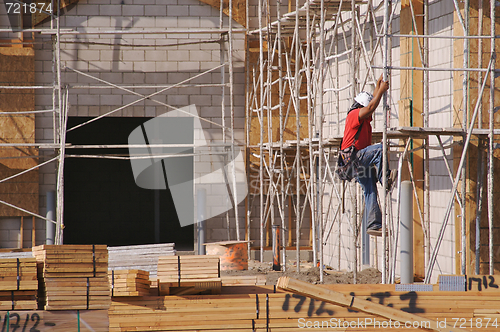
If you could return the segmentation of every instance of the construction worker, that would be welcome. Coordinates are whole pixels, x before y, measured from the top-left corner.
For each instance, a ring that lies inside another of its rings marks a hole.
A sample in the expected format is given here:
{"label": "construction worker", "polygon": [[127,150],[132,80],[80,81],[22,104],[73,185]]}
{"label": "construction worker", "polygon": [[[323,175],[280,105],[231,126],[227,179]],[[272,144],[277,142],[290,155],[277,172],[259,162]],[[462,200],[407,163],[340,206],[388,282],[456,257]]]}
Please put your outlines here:
{"label": "construction worker", "polygon": [[[381,75],[377,82],[373,95],[367,92],[361,92],[354,98],[354,102],[347,115],[344,134],[341,149],[343,151],[353,150],[353,154],[351,158],[353,161],[353,174],[357,181],[362,187],[364,192],[365,206],[363,217],[364,224],[367,225],[367,233],[376,236],[381,236],[382,226],[382,217],[380,208],[378,202],[377,181],[382,182],[383,176],[382,169],[383,157],[383,148],[382,143],[371,145],[372,135],[372,115],[378,106],[383,95],[389,89],[389,82],[383,80]],[[387,171],[387,190],[390,190],[397,176],[397,170]],[[354,145],[355,149],[350,148]]]}

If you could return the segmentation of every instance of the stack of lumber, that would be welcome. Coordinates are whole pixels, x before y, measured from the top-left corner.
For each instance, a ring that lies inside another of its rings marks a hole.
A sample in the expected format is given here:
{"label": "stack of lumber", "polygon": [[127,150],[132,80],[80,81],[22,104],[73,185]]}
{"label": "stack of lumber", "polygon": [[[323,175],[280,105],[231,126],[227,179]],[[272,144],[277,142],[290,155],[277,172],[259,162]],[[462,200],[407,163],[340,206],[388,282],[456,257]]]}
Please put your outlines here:
{"label": "stack of lumber", "polygon": [[157,272],[158,258],[161,256],[174,256],[176,252],[173,243],[167,243],[165,244],[135,245],[131,246],[126,246],[108,247],[109,257],[108,265],[110,270],[128,270],[137,269],[149,272],[151,280],[157,280]]}
{"label": "stack of lumber", "polygon": [[37,309],[37,303],[36,299],[38,287],[36,260],[33,258],[5,258],[0,260],[0,310],[18,310]]}
{"label": "stack of lumber", "polygon": [[151,296],[140,298],[115,298],[109,311],[110,332],[133,331],[137,332],[154,331],[202,331],[206,332],[239,331],[302,331],[306,328],[312,328],[316,331],[364,331],[399,330],[420,331],[424,330],[445,331],[496,331],[500,325],[500,291],[489,287],[487,291],[396,291],[394,285],[314,285],[284,277],[278,281],[277,290],[272,286],[228,286],[223,289],[238,288],[240,294],[181,296]]}
{"label": "stack of lumber", "polygon": [[150,295],[150,287],[149,272],[140,270],[113,270],[108,273],[109,282],[111,289],[111,296],[145,296]]}
{"label": "stack of lumber", "polygon": [[109,322],[107,310],[96,310],[88,311],[84,310],[78,311],[43,311],[39,310],[31,311],[17,311],[0,311],[0,319],[2,322],[2,330],[12,332],[16,331],[29,332],[74,332],[107,332],[109,328]]}
{"label": "stack of lumber", "polygon": [[42,267],[43,277],[51,277],[55,278],[64,277],[107,277],[108,269],[108,254],[106,245],[40,245],[32,248],[33,254]]}
{"label": "stack of lumber", "polygon": [[33,248],[33,252],[38,264],[39,292],[39,307],[49,310],[71,310],[108,309],[111,302],[108,280],[107,247],[103,245],[41,245]]}
{"label": "stack of lumber", "polygon": [[44,310],[69,310],[67,309],[79,310],[92,309],[93,310],[110,308],[110,291],[107,277],[98,277],[94,278],[86,277],[81,278],[75,277],[44,278],[44,294],[40,300],[44,302]]}
{"label": "stack of lumber", "polygon": [[202,292],[209,291],[214,294],[219,293],[221,288],[220,269],[219,256],[199,255],[186,255],[184,256],[160,256],[158,262],[158,286],[160,295],[180,295],[197,294]]}
{"label": "stack of lumber", "polygon": [[221,276],[222,284],[222,286],[229,286],[238,285],[242,286],[247,285],[265,285],[266,283],[266,276],[264,275],[249,275],[251,276],[245,275],[224,275],[226,276]]}

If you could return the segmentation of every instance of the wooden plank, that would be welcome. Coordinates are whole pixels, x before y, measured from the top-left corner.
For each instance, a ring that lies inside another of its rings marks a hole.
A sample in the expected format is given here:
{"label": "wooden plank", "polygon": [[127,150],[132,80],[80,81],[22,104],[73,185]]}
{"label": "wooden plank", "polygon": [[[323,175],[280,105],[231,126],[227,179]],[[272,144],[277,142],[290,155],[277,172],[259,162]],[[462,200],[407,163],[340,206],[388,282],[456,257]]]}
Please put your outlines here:
{"label": "wooden plank", "polygon": [[144,296],[149,295],[150,291],[150,287],[149,272],[140,270],[122,270],[118,271],[108,271],[109,280],[109,284],[112,292],[112,296]]}
{"label": "wooden plank", "polygon": [[[292,279],[288,277],[280,277],[277,283],[277,287],[288,291],[321,300],[322,301],[339,305],[379,316],[403,323],[408,322],[422,322],[426,318],[412,314],[411,314],[375,303],[340,293],[315,286],[308,283]],[[439,328],[436,321],[430,321],[432,331],[470,331],[466,329],[458,329],[448,325],[446,328]]]}
{"label": "wooden plank", "polygon": [[36,217],[32,216],[32,234],[31,238],[32,242],[32,246],[33,248],[36,244],[36,225],[35,218]]}
{"label": "wooden plank", "polygon": [[90,252],[107,251],[107,245],[73,245],[69,244],[59,245],[49,245],[45,244],[41,245],[32,248],[33,251],[46,251],[66,253],[69,252]]}
{"label": "wooden plank", "polygon": [[255,276],[221,276],[222,284],[223,286],[230,285],[265,285],[266,281],[266,276],[264,275],[257,275]]}
{"label": "wooden plank", "polygon": [[23,248],[24,229],[24,216],[21,216],[20,227],[19,244],[19,248]]}

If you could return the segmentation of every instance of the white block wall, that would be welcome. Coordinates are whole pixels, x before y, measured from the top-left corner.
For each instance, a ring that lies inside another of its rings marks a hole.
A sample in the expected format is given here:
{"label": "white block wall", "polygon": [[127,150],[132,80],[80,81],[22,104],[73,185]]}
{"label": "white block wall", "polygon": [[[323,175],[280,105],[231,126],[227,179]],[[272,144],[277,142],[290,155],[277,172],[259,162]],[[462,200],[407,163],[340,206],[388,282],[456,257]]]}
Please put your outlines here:
{"label": "white block wall", "polygon": [[[189,34],[146,34],[135,34],[67,35],[62,38],[61,49],[62,66],[74,69],[117,85],[170,85],[178,83],[220,65],[220,34],[193,33]],[[219,10],[195,0],[82,0],[66,9],[60,19],[61,29],[75,29],[81,33],[89,29],[116,30],[141,29],[146,32],[153,29],[196,29],[219,28]],[[70,87],[69,116],[99,116],[140,98],[116,88],[94,89],[84,88],[89,85],[106,85],[95,80],[67,69],[62,70],[62,83]],[[218,87],[191,87],[171,89],[155,96],[155,100],[177,107],[195,104],[201,116],[215,123],[202,122],[206,135],[213,139],[222,139],[221,118],[222,89]],[[238,144],[244,145],[245,76],[244,71],[244,34],[234,33],[234,74],[235,138]],[[51,39],[49,35],[37,35],[35,50],[36,85],[49,85],[53,83]],[[170,109],[148,100],[139,102],[109,116],[117,117],[155,117]],[[47,191],[55,190],[56,184],[55,165],[51,164],[40,169],[40,215],[46,215],[45,195]],[[48,115],[36,116],[36,141],[42,143],[54,142],[52,117]],[[207,241],[227,240],[225,224],[221,218],[215,218],[207,223]],[[9,232],[2,231],[0,246],[14,246],[16,225],[9,221],[0,221],[0,229],[7,228]],[[36,109],[52,109],[52,90],[36,90]],[[221,70],[218,69],[188,82],[188,84],[221,83]],[[230,126],[229,88],[225,88],[226,126]],[[140,94],[151,94],[159,89],[135,89]],[[229,69],[225,66],[225,83],[229,82]],[[244,207],[239,206],[240,220],[244,215]],[[228,45],[226,41],[224,58],[228,59]],[[50,28],[50,21],[37,27]],[[231,212],[231,222],[234,233],[234,213]],[[239,24],[233,22],[233,28],[242,28]],[[229,19],[224,15],[224,27]],[[6,21],[1,26],[10,26]],[[6,20],[5,14],[0,20]],[[54,151],[45,151],[48,155]]]}

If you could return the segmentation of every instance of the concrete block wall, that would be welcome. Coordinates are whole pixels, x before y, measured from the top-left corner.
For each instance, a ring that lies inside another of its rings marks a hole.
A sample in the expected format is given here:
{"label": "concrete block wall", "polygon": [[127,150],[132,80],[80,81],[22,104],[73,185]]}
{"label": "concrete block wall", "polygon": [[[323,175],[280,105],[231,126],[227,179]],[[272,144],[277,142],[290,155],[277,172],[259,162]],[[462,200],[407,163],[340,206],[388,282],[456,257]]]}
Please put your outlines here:
{"label": "concrete block wall", "polygon": [[[441,151],[435,150],[430,150],[430,173],[431,179],[430,184],[431,188],[430,197],[431,231],[431,244],[436,242],[450,197],[450,192],[453,185],[449,177]],[[457,107],[453,105],[453,77],[451,72],[429,72],[430,84],[429,88],[430,120],[430,126],[437,127],[453,127],[453,109]],[[448,223],[433,272],[433,279],[436,280],[439,274],[455,274],[455,259],[458,255],[455,251],[455,219],[451,215]],[[439,36],[453,36],[454,4],[444,1],[430,3],[430,18],[429,25],[430,33]],[[453,44],[451,40],[441,39],[429,39],[429,58],[431,67],[448,68],[453,66]],[[453,149],[448,147],[445,151],[449,166],[453,169]],[[445,146],[453,143],[453,138],[442,136],[441,140]],[[430,143],[437,147],[438,145],[436,137],[431,137]]]}
{"label": "concrete block wall", "polygon": [[[33,237],[32,239],[33,221],[32,217],[25,217],[23,223],[23,239],[21,242],[21,217],[9,218],[5,217],[0,219],[0,248],[21,248],[21,243],[22,241],[22,248],[28,248],[32,247]],[[38,245],[45,243],[45,222],[37,219],[35,219],[35,244]]]}
{"label": "concrete block wall", "polygon": [[[188,79],[221,65],[220,35],[203,33],[179,34],[172,33],[154,34],[135,34],[67,35],[62,38],[61,51],[62,73],[62,82],[70,87],[69,100],[69,116],[85,116],[96,117],[133,102],[140,98],[128,92],[114,88],[88,88],[92,85],[106,86],[98,79],[118,85],[144,85],[165,87],[185,81],[187,85],[221,83],[222,77],[221,69],[213,70],[192,80]],[[135,29],[148,30],[173,28],[200,29],[219,27],[219,10],[195,0],[140,0],[101,0],[97,3],[89,0],[83,0],[65,10],[61,20],[61,29],[74,29],[80,32],[92,29],[100,29],[104,31]],[[174,107],[183,107],[195,103],[201,117],[212,122],[201,121],[208,139],[222,140],[221,113],[222,87],[207,87],[193,86],[170,89],[151,98]],[[244,65],[244,35],[234,33],[234,66],[235,138],[238,144],[244,145],[244,86],[245,82]],[[36,53],[36,85],[50,85],[54,79],[52,69],[52,48],[50,35],[37,36]],[[143,100],[110,115],[114,117],[155,117],[171,109],[150,100]],[[56,172],[55,165],[50,164],[40,169],[40,214],[46,214],[45,193],[56,188]],[[36,117],[36,140],[43,143],[52,142],[54,138],[52,116],[42,115]],[[207,241],[227,240],[224,217],[220,216],[208,221]],[[52,108],[52,91],[39,89],[36,94],[36,109]],[[226,127],[230,124],[229,88],[225,87]],[[160,89],[145,88],[133,90],[144,95],[152,94]],[[241,231],[244,235],[244,205],[239,205]],[[236,239],[234,212],[230,212],[232,239]],[[224,72],[225,82],[229,82],[229,72],[226,65]],[[224,60],[228,60],[227,41],[224,45]],[[85,76],[70,69],[78,70],[92,77]],[[233,28],[242,27],[233,21]],[[227,27],[228,18],[224,17],[224,23]],[[51,27],[48,21],[43,27]],[[41,152],[49,154],[53,151]]]}

